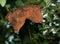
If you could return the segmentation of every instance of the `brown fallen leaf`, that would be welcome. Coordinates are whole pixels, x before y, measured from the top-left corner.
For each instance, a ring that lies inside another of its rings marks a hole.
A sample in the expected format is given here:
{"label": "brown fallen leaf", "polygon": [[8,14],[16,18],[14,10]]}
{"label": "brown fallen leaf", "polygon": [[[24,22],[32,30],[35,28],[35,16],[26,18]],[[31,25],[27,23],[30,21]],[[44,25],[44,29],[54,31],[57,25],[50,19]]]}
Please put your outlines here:
{"label": "brown fallen leaf", "polygon": [[40,6],[36,5],[26,5],[28,6],[24,6],[16,9],[11,12],[8,13],[6,17],[6,18],[12,25],[14,29],[15,34],[16,33],[19,32],[19,31],[24,24],[26,19],[30,20],[35,23],[41,23],[43,19],[42,13],[40,9]]}

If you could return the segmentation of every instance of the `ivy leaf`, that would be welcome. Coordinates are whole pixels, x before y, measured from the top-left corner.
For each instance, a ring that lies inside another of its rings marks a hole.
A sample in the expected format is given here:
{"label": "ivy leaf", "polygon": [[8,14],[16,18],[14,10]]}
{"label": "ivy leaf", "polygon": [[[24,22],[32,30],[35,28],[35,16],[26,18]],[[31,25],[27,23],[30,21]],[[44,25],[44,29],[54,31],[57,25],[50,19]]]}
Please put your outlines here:
{"label": "ivy leaf", "polygon": [[0,3],[2,7],[4,7],[6,3],[6,0],[0,0]]}

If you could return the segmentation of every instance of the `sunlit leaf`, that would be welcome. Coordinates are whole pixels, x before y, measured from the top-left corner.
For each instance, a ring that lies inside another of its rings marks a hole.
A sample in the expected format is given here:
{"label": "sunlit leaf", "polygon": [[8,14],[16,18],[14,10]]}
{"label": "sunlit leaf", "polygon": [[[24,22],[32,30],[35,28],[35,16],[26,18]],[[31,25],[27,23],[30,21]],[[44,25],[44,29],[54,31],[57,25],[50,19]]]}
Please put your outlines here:
{"label": "sunlit leaf", "polygon": [[6,0],[0,0],[0,3],[2,7],[4,7],[6,3]]}

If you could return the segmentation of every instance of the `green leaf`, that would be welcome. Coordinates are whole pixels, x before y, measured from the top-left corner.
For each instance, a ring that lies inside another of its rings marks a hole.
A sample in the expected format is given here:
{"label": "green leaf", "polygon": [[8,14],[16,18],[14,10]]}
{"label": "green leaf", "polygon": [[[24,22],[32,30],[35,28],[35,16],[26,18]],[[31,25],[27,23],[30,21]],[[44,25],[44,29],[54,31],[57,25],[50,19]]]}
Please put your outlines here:
{"label": "green leaf", "polygon": [[43,44],[48,44],[48,42],[43,42]]}
{"label": "green leaf", "polygon": [[10,4],[6,4],[5,6],[7,11],[10,11],[11,7],[11,5]]}
{"label": "green leaf", "polygon": [[15,3],[17,7],[23,6],[24,4],[21,0],[17,0]]}
{"label": "green leaf", "polygon": [[6,3],[6,0],[0,0],[0,3],[2,7],[4,7]]}
{"label": "green leaf", "polygon": [[52,1],[50,0],[44,0],[44,1],[46,4],[47,5]]}

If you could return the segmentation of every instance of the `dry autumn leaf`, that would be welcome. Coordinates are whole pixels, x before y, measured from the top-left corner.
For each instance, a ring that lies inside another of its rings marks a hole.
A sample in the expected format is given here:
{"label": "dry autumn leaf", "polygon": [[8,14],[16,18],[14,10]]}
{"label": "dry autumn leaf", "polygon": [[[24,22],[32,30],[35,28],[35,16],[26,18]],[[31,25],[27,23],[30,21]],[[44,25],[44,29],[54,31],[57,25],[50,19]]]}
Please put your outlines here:
{"label": "dry autumn leaf", "polygon": [[30,20],[35,23],[41,23],[43,19],[43,17],[39,6],[37,5],[26,5],[28,6],[24,6],[16,9],[11,12],[8,13],[6,17],[6,18],[12,25],[14,29],[15,34],[16,33],[19,32],[19,31],[24,24],[26,19]]}

